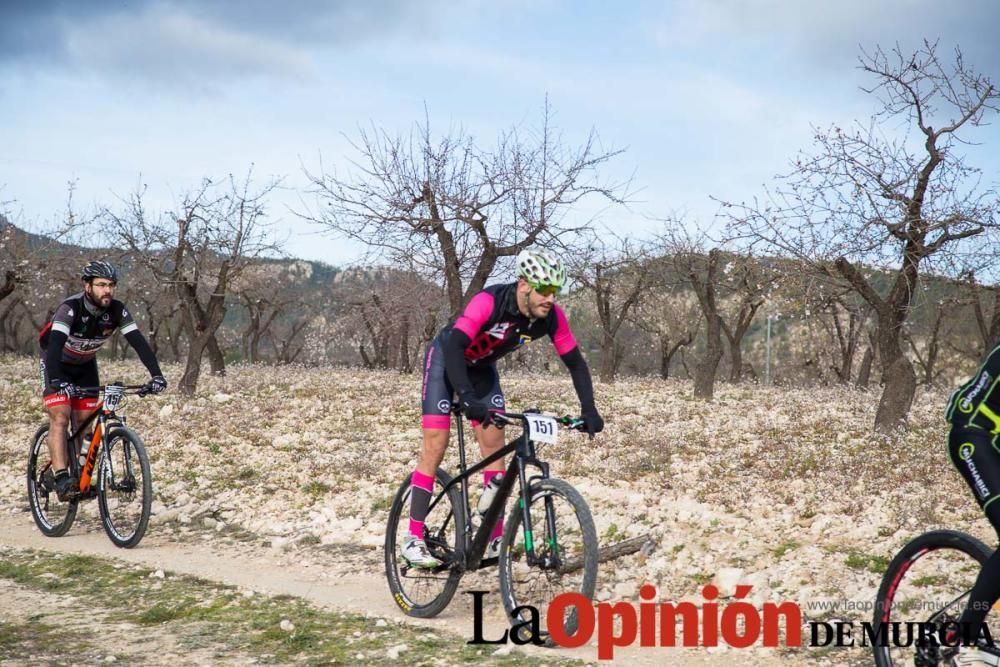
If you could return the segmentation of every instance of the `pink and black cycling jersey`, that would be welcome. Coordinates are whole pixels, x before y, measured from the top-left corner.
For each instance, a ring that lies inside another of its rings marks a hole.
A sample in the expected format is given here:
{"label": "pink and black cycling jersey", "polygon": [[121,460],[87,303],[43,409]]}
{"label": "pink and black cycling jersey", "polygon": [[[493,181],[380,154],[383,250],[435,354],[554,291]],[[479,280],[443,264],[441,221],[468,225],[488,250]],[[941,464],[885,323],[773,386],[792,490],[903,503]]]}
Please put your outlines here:
{"label": "pink and black cycling jersey", "polygon": [[516,282],[490,286],[475,295],[455,322],[441,331],[438,337],[445,337],[454,329],[464,333],[472,340],[465,353],[466,362],[471,366],[493,363],[527,343],[547,335],[551,338],[557,354],[562,355],[572,350],[577,344],[563,310],[555,303],[545,318],[532,320],[520,312],[516,298]]}
{"label": "pink and black cycling jersey", "polygon": [[[464,359],[468,373],[469,390],[493,408],[504,409],[505,401],[495,364],[498,360],[529,342],[546,335],[550,337],[558,354],[565,360],[580,357],[576,342],[562,309],[554,304],[545,318],[532,320],[521,313],[516,305],[516,282],[487,287],[475,295],[458,318],[440,331],[428,347],[424,362],[424,375],[422,393],[423,428],[449,428],[451,402],[456,390],[461,391],[461,387],[454,386],[448,375],[446,359],[448,343],[457,330],[468,337],[471,342],[464,349]],[[592,401],[592,390],[587,390],[589,401]]]}

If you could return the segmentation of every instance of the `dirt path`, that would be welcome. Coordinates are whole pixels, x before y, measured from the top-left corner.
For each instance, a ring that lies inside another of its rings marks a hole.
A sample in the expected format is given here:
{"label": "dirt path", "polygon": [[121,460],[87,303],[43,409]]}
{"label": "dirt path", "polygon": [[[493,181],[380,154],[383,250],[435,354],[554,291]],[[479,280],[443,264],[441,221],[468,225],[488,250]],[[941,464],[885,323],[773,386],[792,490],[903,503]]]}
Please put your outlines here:
{"label": "dirt path", "polygon": [[[21,511],[0,514],[0,534],[4,543],[14,546],[63,553],[77,553],[118,559],[136,564],[199,577],[264,593],[294,595],[319,606],[398,620],[455,633],[457,641],[465,641],[472,636],[471,596],[461,594],[463,590],[480,589],[496,591],[495,581],[484,574],[472,577],[460,590],[450,607],[437,618],[430,620],[411,619],[403,615],[391,601],[383,578],[361,573],[355,568],[326,567],[294,553],[221,543],[209,532],[192,541],[178,541],[165,532],[152,528],[137,549],[121,550],[112,545],[86,507],[74,528],[64,538],[46,538],[35,528],[29,513]],[[800,664],[800,660],[779,656],[770,651],[651,649],[626,648],[616,650],[614,663],[636,665],[720,666],[736,664],[769,667]],[[492,594],[493,608],[486,608],[485,638],[498,638],[506,628],[498,598]],[[573,656],[588,661],[596,661],[596,646],[590,645],[576,649],[559,651],[561,657]],[[30,591],[21,589],[17,599],[32,595]],[[529,649],[540,655],[551,654],[545,649]],[[52,594],[38,593],[39,598]]]}

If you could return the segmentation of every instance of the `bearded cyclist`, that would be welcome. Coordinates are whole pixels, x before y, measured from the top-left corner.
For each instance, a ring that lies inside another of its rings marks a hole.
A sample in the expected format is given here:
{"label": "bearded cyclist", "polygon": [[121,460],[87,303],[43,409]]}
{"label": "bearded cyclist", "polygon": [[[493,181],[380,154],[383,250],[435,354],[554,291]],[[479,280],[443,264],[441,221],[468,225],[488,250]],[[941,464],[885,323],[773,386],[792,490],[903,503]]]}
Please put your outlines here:
{"label": "bearded cyclist", "polygon": [[83,291],[64,300],[39,334],[40,358],[44,403],[49,415],[48,445],[53,477],[50,483],[61,501],[75,498],[78,481],[68,471],[65,440],[70,419],[83,420],[97,407],[97,397],[81,398],[72,396],[75,386],[99,386],[96,353],[117,330],[128,341],[152,377],[149,387],[152,393],[162,392],[168,387],[155,355],[123,303],[113,298],[118,279],[117,270],[107,262],[93,260],[82,271]]}
{"label": "bearded cyclist", "polygon": [[[945,417],[951,425],[948,441],[950,459],[971,489],[979,505],[994,528],[1000,534],[1000,488],[1000,440],[1000,392],[997,387],[1000,377],[1000,345],[991,351],[974,376],[951,395]],[[1000,550],[996,550],[985,562],[974,584],[960,619],[961,627],[978,630],[995,602],[1000,598]],[[947,664],[968,667],[1000,664],[995,657],[981,652],[974,646],[960,646]]]}
{"label": "bearded cyclist", "polygon": [[[571,331],[564,312],[555,303],[555,298],[566,282],[566,270],[562,261],[549,252],[526,250],[517,255],[518,280],[512,283],[489,286],[474,296],[457,319],[440,331],[429,346],[425,356],[422,398],[423,446],[412,478],[409,532],[401,548],[403,558],[415,567],[434,568],[441,562],[429,552],[423,538],[435,473],[442,461],[449,439],[451,402],[456,393],[465,414],[471,421],[483,458],[504,446],[503,431],[490,424],[490,410],[504,410],[505,403],[496,366],[496,361],[536,338],[548,335],[570,374],[581,405],[581,414],[587,432],[592,436],[603,429],[604,423],[595,406],[590,372]],[[504,460],[498,460],[483,471],[484,494],[479,503],[479,511],[484,513],[505,471]],[[494,529],[485,558],[497,557],[503,526],[502,517]]]}

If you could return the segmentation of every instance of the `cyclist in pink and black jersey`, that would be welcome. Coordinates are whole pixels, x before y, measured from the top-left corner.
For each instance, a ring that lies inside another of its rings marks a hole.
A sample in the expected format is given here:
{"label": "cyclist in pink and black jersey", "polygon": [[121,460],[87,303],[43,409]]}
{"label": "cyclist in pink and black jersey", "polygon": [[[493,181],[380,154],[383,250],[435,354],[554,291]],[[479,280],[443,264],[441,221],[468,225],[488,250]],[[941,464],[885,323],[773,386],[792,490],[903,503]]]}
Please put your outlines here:
{"label": "cyclist in pink and black jersey", "polygon": [[[555,296],[565,284],[566,270],[562,261],[546,251],[523,251],[517,257],[519,279],[512,283],[489,286],[472,298],[460,316],[441,331],[429,346],[425,357],[422,399],[423,446],[412,478],[410,528],[402,548],[402,556],[414,566],[433,568],[440,564],[427,550],[423,537],[423,523],[428,511],[435,472],[442,460],[448,443],[451,401],[456,394],[467,416],[471,421],[484,458],[504,446],[503,431],[489,425],[489,410],[504,410],[505,403],[495,362],[534,339],[548,336],[570,372],[581,406],[581,415],[590,436],[603,430],[603,420],[595,407],[591,375],[562,310],[555,302]],[[484,470],[484,485],[495,490],[505,469],[501,459]],[[485,558],[497,555],[503,527],[501,519],[495,529]]]}

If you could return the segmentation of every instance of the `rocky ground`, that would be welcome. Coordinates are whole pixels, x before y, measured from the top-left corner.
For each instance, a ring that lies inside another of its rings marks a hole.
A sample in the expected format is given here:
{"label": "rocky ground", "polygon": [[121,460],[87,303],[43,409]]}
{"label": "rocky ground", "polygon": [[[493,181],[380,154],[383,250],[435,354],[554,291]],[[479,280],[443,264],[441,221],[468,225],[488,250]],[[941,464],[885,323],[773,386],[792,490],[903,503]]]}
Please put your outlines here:
{"label": "rocky ground", "polygon": [[[572,483],[589,502],[603,546],[648,533],[656,547],[602,566],[597,596],[602,601],[638,600],[638,586],[653,583],[660,601],[703,601],[703,586],[715,583],[725,604],[739,584],[751,585],[751,603],[798,601],[806,619],[866,620],[883,568],[896,550],[917,534],[933,527],[960,528],[992,544],[996,540],[947,457],[942,416],[946,394],[933,391],[918,394],[907,434],[880,436],[871,430],[878,393],[839,388],[792,389],[720,384],[714,402],[694,400],[688,382],[632,379],[595,387],[608,429],[595,440],[571,433],[541,451],[555,475]],[[411,470],[419,441],[419,377],[388,372],[234,366],[225,378],[203,377],[198,393],[189,399],[172,392],[158,397],[131,400],[128,423],[141,433],[150,451],[156,494],[149,536],[142,546],[190,543],[234,553],[251,553],[314,571],[318,583],[363,576],[381,582],[381,547],[387,510],[400,480]],[[34,359],[0,358],[0,461],[0,510],[31,525],[25,507],[23,474],[27,443],[42,418]],[[512,410],[534,406],[558,415],[578,410],[568,376],[513,374],[504,377],[504,389]],[[741,649],[739,664],[869,663],[864,651]],[[136,364],[103,364],[104,379],[141,380]],[[684,651],[694,663],[717,656],[720,664],[732,664],[733,649]],[[389,605],[386,614],[394,614],[384,583],[368,593]],[[467,586],[495,587],[495,578],[480,575]],[[807,609],[816,602],[841,605],[841,611]],[[179,377],[180,369],[167,367],[168,378]],[[464,622],[451,629],[468,637]],[[457,461],[453,446],[448,465]]]}

